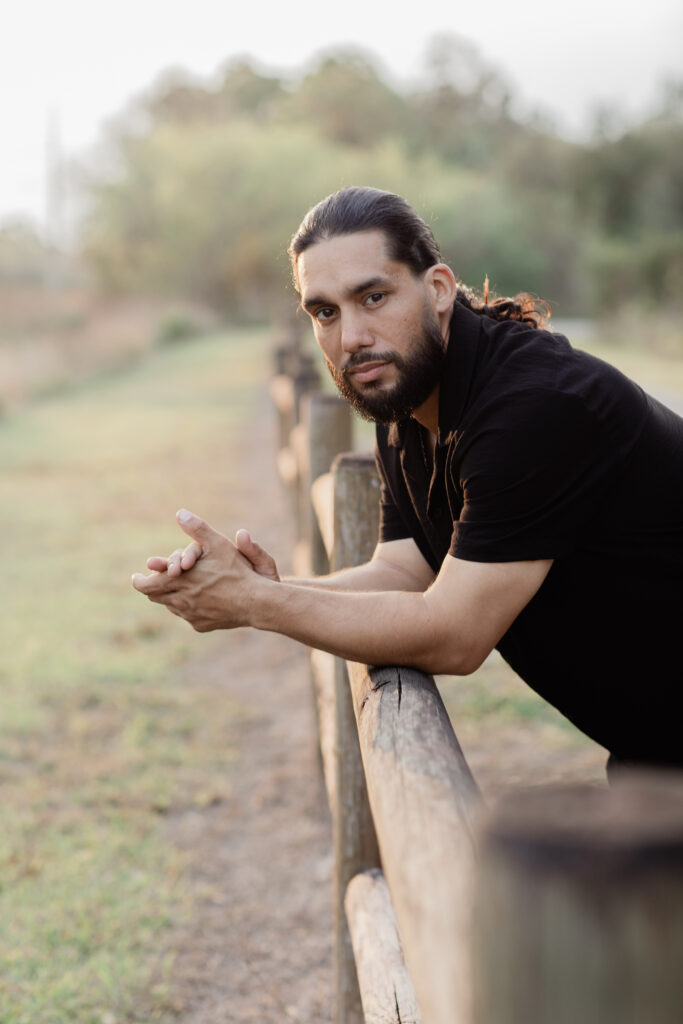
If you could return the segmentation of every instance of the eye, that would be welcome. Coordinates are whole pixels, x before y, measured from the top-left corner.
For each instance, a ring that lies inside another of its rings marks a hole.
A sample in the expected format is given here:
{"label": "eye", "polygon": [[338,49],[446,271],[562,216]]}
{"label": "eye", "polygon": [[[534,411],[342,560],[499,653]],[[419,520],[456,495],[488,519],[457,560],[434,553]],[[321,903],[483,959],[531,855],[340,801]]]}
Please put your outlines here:
{"label": "eye", "polygon": [[335,313],[335,310],[329,307],[322,307],[313,313],[313,318],[320,323],[325,323],[332,319]]}
{"label": "eye", "polygon": [[379,304],[385,296],[385,293],[379,292],[374,292],[367,296],[365,300],[365,305],[369,306],[373,306]]}

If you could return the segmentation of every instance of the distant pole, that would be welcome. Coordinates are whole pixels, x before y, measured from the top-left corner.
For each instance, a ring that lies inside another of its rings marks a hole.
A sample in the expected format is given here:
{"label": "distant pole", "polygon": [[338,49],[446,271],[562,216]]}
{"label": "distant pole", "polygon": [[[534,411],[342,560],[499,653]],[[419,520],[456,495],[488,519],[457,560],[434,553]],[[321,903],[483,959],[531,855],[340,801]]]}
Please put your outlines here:
{"label": "distant pole", "polygon": [[[380,863],[374,826],[369,805],[353,704],[345,661],[335,659],[335,696],[336,810],[333,823],[335,856],[335,873],[333,885],[335,894],[336,968],[336,1024],[362,1024],[364,1019],[351,939],[347,923],[344,903],[348,884],[354,876]],[[331,569],[335,570],[352,567],[370,560],[376,543],[379,512],[379,484],[373,456],[347,453],[337,456],[332,467],[334,482],[334,546]]]}
{"label": "distant pole", "polygon": [[683,1018],[683,781],[652,776],[626,781],[614,787],[549,787],[532,792],[508,793],[483,831],[475,915],[475,1024],[679,1024]]}
{"label": "distant pole", "polygon": [[47,251],[44,275],[44,283],[47,288],[58,289],[64,284],[64,262],[63,251],[65,244],[65,191],[64,166],[60,114],[58,109],[54,107],[49,109],[46,116],[45,159],[45,198],[44,235]]}
{"label": "distant pole", "polygon": [[308,443],[308,471],[304,485],[308,499],[310,521],[308,527],[311,549],[311,568],[315,574],[321,575],[329,571],[329,558],[320,531],[317,518],[312,510],[310,499],[311,486],[320,476],[329,472],[333,459],[341,453],[350,451],[352,447],[352,422],[349,404],[336,394],[313,393],[305,397],[303,405],[303,419],[306,424]]}

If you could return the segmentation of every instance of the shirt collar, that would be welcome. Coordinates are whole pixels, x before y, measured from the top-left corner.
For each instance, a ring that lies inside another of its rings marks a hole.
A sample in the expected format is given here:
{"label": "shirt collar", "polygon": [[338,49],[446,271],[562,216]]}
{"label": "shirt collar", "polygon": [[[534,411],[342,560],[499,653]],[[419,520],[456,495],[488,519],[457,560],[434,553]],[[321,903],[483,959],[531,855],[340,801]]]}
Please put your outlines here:
{"label": "shirt collar", "polygon": [[[449,329],[449,334],[439,396],[439,426],[438,445],[447,444],[458,427],[470,401],[476,365],[483,318],[456,301],[453,308]],[[390,425],[387,436],[388,445],[400,448],[404,446],[407,431],[419,425],[411,417]]]}

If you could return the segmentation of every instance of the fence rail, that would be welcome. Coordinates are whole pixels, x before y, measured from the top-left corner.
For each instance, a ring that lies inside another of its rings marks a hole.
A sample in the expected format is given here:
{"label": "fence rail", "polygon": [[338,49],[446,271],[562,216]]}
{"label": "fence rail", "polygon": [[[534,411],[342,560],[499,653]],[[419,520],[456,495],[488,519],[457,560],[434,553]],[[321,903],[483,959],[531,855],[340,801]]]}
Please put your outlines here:
{"label": "fence rail", "polygon": [[[507,806],[487,813],[432,677],[402,666],[368,667],[312,650],[311,665],[323,769],[333,823],[334,864],[336,1024],[549,1024],[680,1024],[683,1001],[683,786],[680,778],[638,777],[617,789],[588,788],[516,794]],[[365,563],[375,550],[378,521],[378,482],[372,456],[352,452],[349,406],[336,396],[321,394],[310,361],[280,352],[271,392],[280,423],[278,467],[297,521],[296,572],[305,576]]]}

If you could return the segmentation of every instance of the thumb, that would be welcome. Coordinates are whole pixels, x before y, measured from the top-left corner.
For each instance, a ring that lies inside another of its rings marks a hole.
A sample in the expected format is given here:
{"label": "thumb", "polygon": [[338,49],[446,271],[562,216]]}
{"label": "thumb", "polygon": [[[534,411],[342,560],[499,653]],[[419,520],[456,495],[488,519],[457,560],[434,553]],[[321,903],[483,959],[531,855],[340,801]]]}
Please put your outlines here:
{"label": "thumb", "polygon": [[200,543],[202,547],[206,548],[214,538],[223,536],[215,530],[204,520],[185,509],[182,509],[177,512],[176,517],[178,523],[183,531],[194,540]]}
{"label": "thumb", "polygon": [[279,576],[274,559],[252,539],[247,530],[241,529],[236,534],[235,543],[237,548],[251,563],[255,571],[259,574],[279,582]]}

